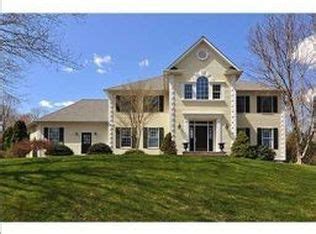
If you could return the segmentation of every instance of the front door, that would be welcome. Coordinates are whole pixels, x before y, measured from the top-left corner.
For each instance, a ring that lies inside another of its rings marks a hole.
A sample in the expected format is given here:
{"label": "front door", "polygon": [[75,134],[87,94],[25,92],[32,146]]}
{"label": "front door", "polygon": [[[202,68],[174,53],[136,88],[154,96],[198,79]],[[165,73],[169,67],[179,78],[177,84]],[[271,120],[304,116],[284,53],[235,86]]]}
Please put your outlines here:
{"label": "front door", "polygon": [[208,140],[207,133],[207,126],[195,126],[195,137],[196,151],[207,151],[207,138]]}
{"label": "front door", "polygon": [[92,140],[92,134],[87,132],[83,133],[82,132],[81,143],[81,153],[83,153],[83,154],[88,152],[89,147],[91,146]]}

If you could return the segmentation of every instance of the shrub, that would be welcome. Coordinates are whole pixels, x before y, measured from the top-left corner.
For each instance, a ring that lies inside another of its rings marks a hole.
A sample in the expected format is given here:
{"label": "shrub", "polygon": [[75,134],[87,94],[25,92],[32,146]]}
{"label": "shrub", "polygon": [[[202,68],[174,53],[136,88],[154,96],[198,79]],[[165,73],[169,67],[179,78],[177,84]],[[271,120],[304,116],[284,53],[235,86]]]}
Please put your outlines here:
{"label": "shrub", "polygon": [[275,151],[271,149],[266,146],[265,146],[259,145],[261,146],[257,146],[257,157],[262,160],[273,161],[275,157]]}
{"label": "shrub", "polygon": [[6,156],[6,151],[0,150],[0,158],[5,158]]}
{"label": "shrub", "polygon": [[133,150],[128,150],[122,155],[145,155],[147,154],[143,151],[141,150],[131,149]]}
{"label": "shrub", "polygon": [[12,142],[12,143],[16,143],[25,139],[29,139],[28,138],[27,128],[24,121],[20,120],[16,121],[13,127]]}
{"label": "shrub", "polygon": [[172,140],[172,136],[171,133],[168,133],[164,138],[161,146],[160,149],[164,154],[171,155],[176,155],[177,153],[176,145],[174,140]]}
{"label": "shrub", "polygon": [[14,157],[20,157],[18,158],[24,157],[29,153],[30,153],[32,149],[30,140],[24,139],[12,145],[12,147],[9,151],[8,153]]}
{"label": "shrub", "polygon": [[66,145],[58,144],[53,144],[52,146],[47,149],[45,153],[46,155],[55,156],[62,156],[73,155],[73,151],[68,147]]}
{"label": "shrub", "polygon": [[231,150],[231,156],[236,157],[241,157],[252,158],[250,145],[249,140],[249,139],[245,133],[241,131],[240,131],[237,136],[236,139],[233,144]]}
{"label": "shrub", "polygon": [[10,148],[12,143],[13,129],[13,127],[9,127],[4,131],[3,136],[3,147],[2,145],[3,150],[6,150]]}
{"label": "shrub", "polygon": [[97,143],[90,146],[90,148],[88,150],[87,154],[112,154],[112,150],[107,144],[101,143]]}

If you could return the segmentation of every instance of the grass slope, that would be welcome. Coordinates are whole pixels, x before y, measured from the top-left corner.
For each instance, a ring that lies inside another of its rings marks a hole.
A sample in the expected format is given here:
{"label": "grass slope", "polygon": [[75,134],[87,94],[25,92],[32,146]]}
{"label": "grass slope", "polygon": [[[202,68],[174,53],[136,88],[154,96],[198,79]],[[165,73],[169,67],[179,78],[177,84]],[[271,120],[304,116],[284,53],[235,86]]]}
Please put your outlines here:
{"label": "grass slope", "polygon": [[242,159],[220,158],[149,156],[93,156],[89,157],[69,157],[33,159],[0,160],[0,221],[304,221],[316,221],[316,167],[291,165]]}

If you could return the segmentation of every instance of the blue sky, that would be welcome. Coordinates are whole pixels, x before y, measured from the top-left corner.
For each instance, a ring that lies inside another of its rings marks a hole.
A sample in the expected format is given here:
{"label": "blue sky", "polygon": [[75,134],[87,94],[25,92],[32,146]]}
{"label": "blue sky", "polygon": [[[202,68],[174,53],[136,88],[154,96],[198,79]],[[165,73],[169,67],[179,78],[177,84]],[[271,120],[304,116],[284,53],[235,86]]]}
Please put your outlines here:
{"label": "blue sky", "polygon": [[161,74],[164,69],[200,37],[204,35],[239,66],[244,69],[247,63],[248,52],[247,47],[247,38],[250,27],[255,24],[261,19],[263,15],[253,14],[180,14],[162,15],[158,14],[152,15],[146,14],[142,15],[134,14],[125,15],[119,14],[96,14],[94,15],[86,15],[84,22],[71,22],[64,26],[64,44],[76,54],[80,54],[80,61],[85,64],[84,68],[78,71],[73,71],[69,68],[60,68],[59,70],[41,65],[33,64],[27,72],[25,78],[19,85],[19,90],[25,100],[20,107],[21,111],[26,112],[34,107],[44,106],[49,112],[72,102],[84,98],[105,98],[103,89],[126,82]]}

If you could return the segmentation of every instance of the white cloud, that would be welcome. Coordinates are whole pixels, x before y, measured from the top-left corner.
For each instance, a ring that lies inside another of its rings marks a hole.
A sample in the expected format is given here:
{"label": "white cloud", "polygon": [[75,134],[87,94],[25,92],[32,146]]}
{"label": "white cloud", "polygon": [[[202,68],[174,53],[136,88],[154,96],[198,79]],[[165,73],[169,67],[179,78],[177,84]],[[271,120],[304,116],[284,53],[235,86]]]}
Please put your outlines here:
{"label": "white cloud", "polygon": [[45,100],[41,100],[39,103],[40,106],[42,107],[49,108],[53,108],[53,106],[50,101]]}
{"label": "white cloud", "polygon": [[149,65],[149,61],[147,58],[142,60],[138,63],[139,67],[148,67]]}
{"label": "white cloud", "polygon": [[316,34],[315,34],[306,38],[301,42],[299,44],[294,54],[295,59],[301,63],[309,66],[309,68],[313,68],[316,69]]}
{"label": "white cloud", "polygon": [[107,71],[101,68],[99,68],[95,71],[100,74],[104,74],[108,72]]}
{"label": "white cloud", "polygon": [[70,105],[74,103],[73,101],[68,101],[58,102],[54,102],[46,100],[41,100],[39,103],[40,106],[46,108],[53,109],[51,108],[61,107],[65,107]]}
{"label": "white cloud", "polygon": [[100,55],[94,54],[93,61],[95,65],[99,68],[103,68],[105,64],[110,64],[112,61],[112,57],[109,55],[102,56]]}
{"label": "white cloud", "polygon": [[75,69],[70,67],[64,67],[62,70],[67,73],[71,73],[75,72]]}

